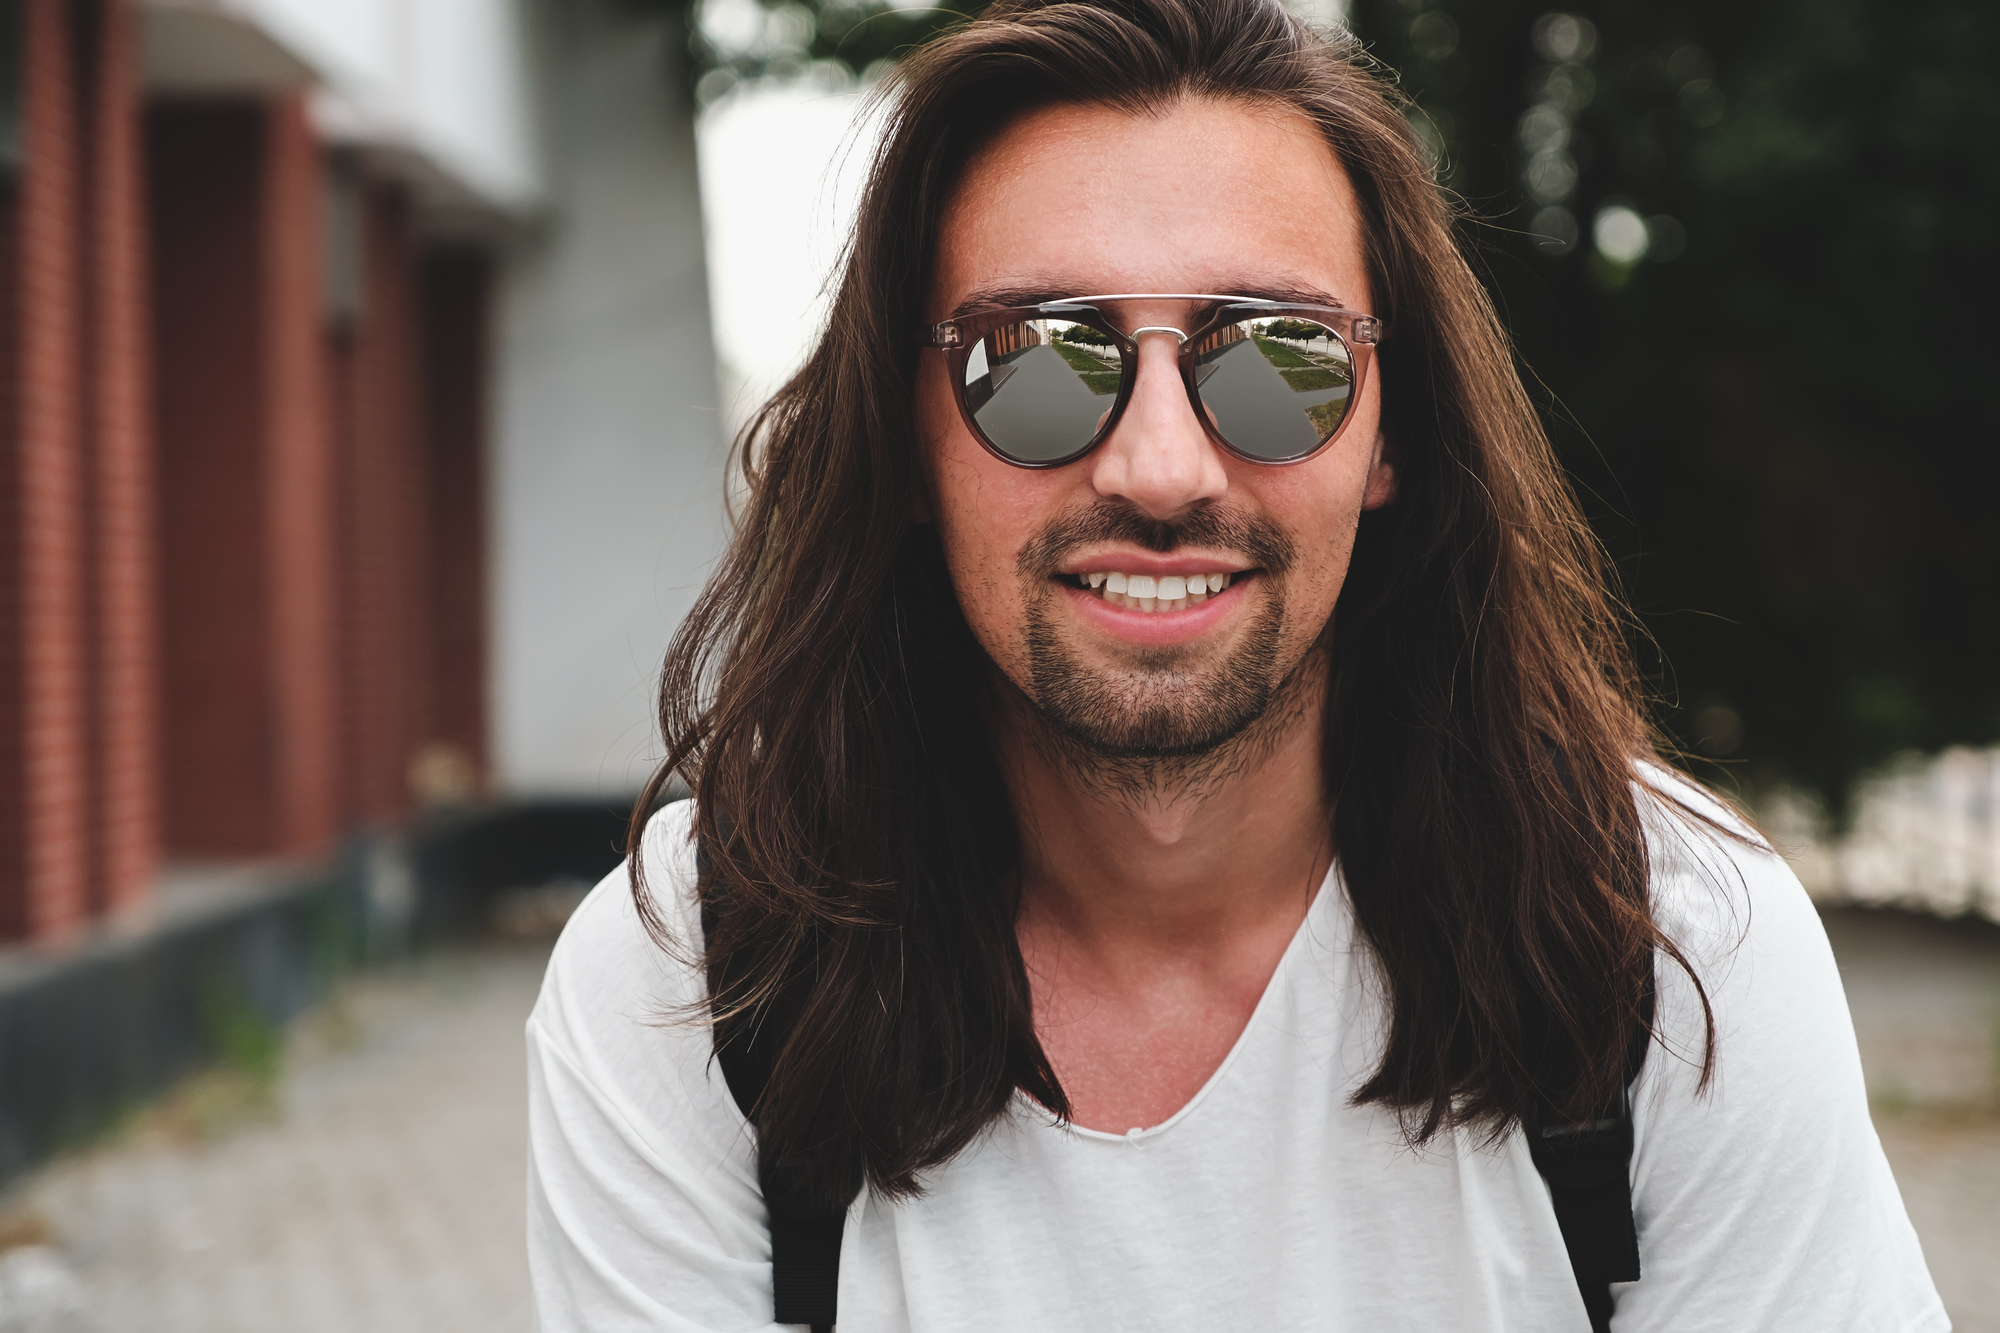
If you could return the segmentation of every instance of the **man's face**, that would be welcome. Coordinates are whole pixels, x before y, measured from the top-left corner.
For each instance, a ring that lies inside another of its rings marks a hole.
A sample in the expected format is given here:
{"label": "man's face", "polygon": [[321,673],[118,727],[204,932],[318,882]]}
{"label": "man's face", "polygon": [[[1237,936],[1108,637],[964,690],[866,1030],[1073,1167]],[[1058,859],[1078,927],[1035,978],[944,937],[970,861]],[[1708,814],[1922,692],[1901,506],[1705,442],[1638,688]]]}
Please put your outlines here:
{"label": "man's face", "polygon": [[[924,354],[916,403],[933,519],[965,617],[990,657],[1059,730],[1103,755],[1191,755],[1211,749],[1253,723],[1311,648],[1330,616],[1345,577],[1360,512],[1389,501],[1394,485],[1379,431],[1379,374],[1370,376],[1339,439],[1312,459],[1284,467],[1245,462],[1214,446],[1197,420],[1178,373],[1173,337],[1143,337],[1134,397],[1111,436],[1078,462],[1045,471],[1017,468],[988,454],[958,417],[942,355]],[[971,163],[943,218],[928,315],[948,319],[979,292],[1034,292],[1038,300],[1099,293],[1212,293],[1305,300],[1373,313],[1356,204],[1346,174],[1311,124],[1292,111],[1237,102],[1189,101],[1156,118],[1090,106],[1053,106],[1017,122]],[[1112,572],[1156,578],[1228,574],[1227,589],[1167,612],[1115,604],[1088,576]],[[1180,325],[1181,308],[1162,308],[1137,322]]]}

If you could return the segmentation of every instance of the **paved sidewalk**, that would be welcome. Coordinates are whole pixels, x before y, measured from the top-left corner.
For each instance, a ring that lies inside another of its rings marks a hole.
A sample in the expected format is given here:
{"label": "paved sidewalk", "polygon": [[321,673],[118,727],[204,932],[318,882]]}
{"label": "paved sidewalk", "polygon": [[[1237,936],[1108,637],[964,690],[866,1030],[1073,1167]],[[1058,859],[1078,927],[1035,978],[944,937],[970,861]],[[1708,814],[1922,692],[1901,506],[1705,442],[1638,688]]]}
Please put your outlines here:
{"label": "paved sidewalk", "polygon": [[65,1302],[61,1274],[31,1251],[13,1250],[17,1278],[36,1284],[51,1318],[0,1320],[4,1333],[44,1327],[56,1333],[504,1333],[529,1327],[524,1248],[525,1077],[521,1033],[546,961],[547,947],[492,946],[449,952],[355,981],[296,1033],[276,1109],[261,1116],[237,1107],[240,1123],[195,1142],[157,1113],[136,1138],[54,1166],[31,1185],[13,1213],[47,1225],[74,1280]]}
{"label": "paved sidewalk", "polygon": [[[194,1121],[233,1114],[184,1103],[147,1116],[145,1131],[44,1171],[0,1211],[0,1282],[0,1333],[519,1333],[529,1326],[523,1245],[524,1081],[521,1032],[546,956],[546,947],[490,945],[435,955],[396,972],[359,978],[296,1033],[275,1112],[249,1116],[205,1139],[187,1132]],[[1827,916],[1851,997],[1884,1141],[1959,1333],[2000,1333],[2000,1116],[1994,1112],[1994,1046],[2000,1015],[2000,933],[1873,913],[1833,912]],[[23,1228],[45,1227],[50,1244],[22,1246]],[[23,1300],[45,1313],[27,1319]]]}
{"label": "paved sidewalk", "polygon": [[1833,909],[1823,913],[1843,976],[1881,1136],[1942,1297],[1959,1333],[2000,1333],[2000,927],[1980,920],[1946,921],[1888,912]]}
{"label": "paved sidewalk", "polygon": [[1940,1292],[1957,1333],[2000,1333],[2000,1120],[1906,1115],[1878,1118],[1878,1128]]}

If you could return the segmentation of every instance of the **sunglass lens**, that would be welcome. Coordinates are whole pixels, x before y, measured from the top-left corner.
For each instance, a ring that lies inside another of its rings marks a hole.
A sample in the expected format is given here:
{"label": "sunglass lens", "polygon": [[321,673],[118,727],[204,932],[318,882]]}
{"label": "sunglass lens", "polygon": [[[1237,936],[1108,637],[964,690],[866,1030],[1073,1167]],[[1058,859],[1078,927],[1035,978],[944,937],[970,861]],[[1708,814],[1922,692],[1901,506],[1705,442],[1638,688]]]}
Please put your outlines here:
{"label": "sunglass lens", "polygon": [[1034,320],[1007,324],[987,334],[972,350],[965,368],[965,402],[980,430],[1003,455],[1026,464],[1052,463],[1073,457],[1094,438],[1116,400],[1121,374],[1119,353],[1110,336],[1087,325],[1059,320]]}
{"label": "sunglass lens", "polygon": [[1281,317],[1242,320],[1222,327],[1203,339],[1195,357],[1194,376],[1198,393],[1220,434],[1244,455],[1263,461],[1282,462],[1308,456],[1338,429],[1349,408],[1354,368],[1348,347],[1334,329],[1311,320]]}

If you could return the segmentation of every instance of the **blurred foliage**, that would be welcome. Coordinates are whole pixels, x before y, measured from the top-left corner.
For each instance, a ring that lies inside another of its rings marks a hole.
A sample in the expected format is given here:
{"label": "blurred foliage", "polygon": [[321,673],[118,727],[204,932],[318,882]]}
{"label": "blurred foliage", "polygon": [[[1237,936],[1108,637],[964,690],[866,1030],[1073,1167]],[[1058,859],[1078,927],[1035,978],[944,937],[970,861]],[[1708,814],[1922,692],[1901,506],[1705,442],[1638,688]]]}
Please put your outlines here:
{"label": "blurred foliage", "polygon": [[[1660,651],[1653,662],[1668,725],[1689,748],[1735,766],[1750,787],[1781,779],[1819,792],[1838,811],[1855,776],[1900,751],[2000,740],[2000,376],[1990,294],[2000,290],[1992,231],[2000,200],[2000,6],[1978,0],[1594,1],[1559,11],[1517,0],[1352,0],[1350,25],[1401,79],[1443,181],[1480,218],[1468,232],[1566,461]],[[883,63],[981,6],[974,0],[914,9],[872,0],[635,0],[686,22],[698,101],[708,104],[748,79],[868,76]]]}
{"label": "blurred foliage", "polygon": [[1781,778],[1821,792],[1837,810],[1857,774],[1901,750],[2000,740],[2000,343],[1990,309],[2000,284],[1993,231],[2000,204],[2000,6],[1944,0],[1778,0],[1764,4],[1606,0],[1557,13],[1511,0],[1356,0],[1353,27],[1401,77],[1442,179],[1483,220],[1470,235],[1588,507],[1659,647],[1666,720],[1691,749],[1741,764],[1748,785]]}
{"label": "blurred foliage", "polygon": [[696,102],[706,106],[741,85],[764,80],[786,81],[815,76],[828,81],[869,80],[896,57],[984,7],[984,0],[942,0],[936,5],[897,3],[880,0],[626,0],[634,8],[669,13],[686,31]]}
{"label": "blurred foliage", "polygon": [[1114,346],[1114,341],[1109,335],[1087,325],[1078,324],[1061,331],[1054,335],[1060,340],[1075,344],[1093,346]]}
{"label": "blurred foliage", "polygon": [[1313,322],[1300,319],[1281,318],[1268,321],[1258,329],[1264,336],[1272,338],[1310,341],[1328,336],[1328,330],[1323,326]]}
{"label": "blurred foliage", "polygon": [[204,978],[200,996],[200,1010],[205,1033],[219,1061],[257,1085],[275,1088],[283,1054],[283,1032],[249,999],[239,980],[218,972]]}

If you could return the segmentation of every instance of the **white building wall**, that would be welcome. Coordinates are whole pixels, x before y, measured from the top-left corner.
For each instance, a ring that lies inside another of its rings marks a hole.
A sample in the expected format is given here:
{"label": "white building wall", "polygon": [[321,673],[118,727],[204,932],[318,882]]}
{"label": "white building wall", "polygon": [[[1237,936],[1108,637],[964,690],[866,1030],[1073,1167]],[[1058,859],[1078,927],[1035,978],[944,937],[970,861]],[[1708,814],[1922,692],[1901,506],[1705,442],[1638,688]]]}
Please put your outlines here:
{"label": "white building wall", "polygon": [[691,102],[667,23],[622,0],[146,0],[148,76],[159,89],[247,92],[309,82],[320,131],[414,180],[433,218],[479,219],[478,235],[505,238],[493,372],[490,720],[495,786],[511,797],[627,796],[641,784],[657,750],[651,696],[665,645],[721,550],[724,448],[709,311]]}
{"label": "white building wall", "polygon": [[145,0],[149,75],[155,86],[227,91],[303,80],[313,84],[315,114],[326,137],[395,154],[409,163],[448,202],[514,215],[533,208],[542,197],[541,162],[535,126],[537,111],[524,22],[528,0]]}
{"label": "white building wall", "polygon": [[1856,784],[1850,827],[1836,834],[1818,805],[1795,792],[1780,791],[1758,808],[1764,826],[1815,899],[1827,903],[1901,907],[1945,916],[1978,915],[2000,923],[2000,748],[1955,747],[1935,756],[1909,754]]}
{"label": "white building wall", "polygon": [[548,204],[543,222],[518,244],[506,268],[495,373],[493,731],[496,777],[504,792],[522,797],[630,794],[642,781],[657,752],[653,687],[668,639],[712,567],[723,540],[722,484],[725,455],[710,327],[691,112],[664,23],[641,21],[615,0],[544,0],[531,40],[542,67]]}

